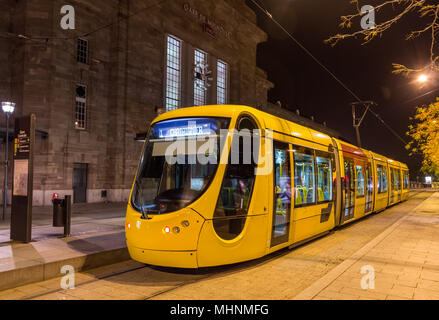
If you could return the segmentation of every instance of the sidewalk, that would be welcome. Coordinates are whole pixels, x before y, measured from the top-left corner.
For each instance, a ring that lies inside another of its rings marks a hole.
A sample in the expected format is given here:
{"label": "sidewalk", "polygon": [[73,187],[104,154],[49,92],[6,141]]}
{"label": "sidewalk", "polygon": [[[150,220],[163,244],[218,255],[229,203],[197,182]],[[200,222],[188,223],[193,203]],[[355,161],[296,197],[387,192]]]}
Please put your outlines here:
{"label": "sidewalk", "polygon": [[124,224],[126,203],[103,203],[99,204],[72,205],[72,214],[71,237],[63,239],[63,228],[52,228],[52,207],[33,207],[33,216],[32,242],[28,244],[19,243],[10,241],[10,213],[8,212],[6,221],[0,220],[0,290],[11,288],[25,284],[41,281],[61,276],[61,267],[65,265],[71,265],[78,271],[84,270],[122,261],[129,259],[125,243]]}
{"label": "sidewalk", "polygon": [[[435,299],[439,299],[439,193],[434,193],[431,197],[424,201],[409,214],[404,216],[330,272],[297,295],[294,298],[298,300],[319,299],[327,300],[352,299]],[[370,274],[371,266],[374,270],[374,288],[363,290],[361,284],[363,277]],[[369,266],[369,270],[361,275],[361,269],[365,266]]]}

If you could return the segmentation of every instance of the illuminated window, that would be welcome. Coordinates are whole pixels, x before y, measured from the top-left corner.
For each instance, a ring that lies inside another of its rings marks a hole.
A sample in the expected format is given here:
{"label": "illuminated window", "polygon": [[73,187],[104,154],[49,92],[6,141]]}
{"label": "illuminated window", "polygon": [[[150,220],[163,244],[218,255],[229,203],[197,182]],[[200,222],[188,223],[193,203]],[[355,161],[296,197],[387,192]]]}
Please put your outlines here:
{"label": "illuminated window", "polygon": [[407,171],[403,171],[403,188],[404,190],[408,189],[409,183],[409,173]]}
{"label": "illuminated window", "polygon": [[333,200],[332,178],[334,169],[333,160],[334,156],[331,154],[325,152],[317,151],[316,154],[317,183],[317,194],[319,203],[322,203]]}
{"label": "illuminated window", "polygon": [[363,167],[362,165],[356,165],[356,178],[357,192],[356,196],[357,198],[361,198],[365,196],[365,180],[364,176]]}
{"label": "illuminated window", "polygon": [[86,96],[86,86],[82,85],[77,85],[76,88],[76,100],[75,121],[75,128],[78,129],[86,129],[86,117],[87,113]]}
{"label": "illuminated window", "polygon": [[166,99],[165,103],[167,111],[175,110],[179,108],[180,102],[181,78],[181,41],[172,36],[167,36],[167,47],[166,70]]}
{"label": "illuminated window", "polygon": [[381,165],[377,165],[377,180],[378,178],[377,185],[378,193],[387,193],[387,168]]}
{"label": "illuminated window", "polygon": [[315,175],[314,154],[313,150],[298,146],[293,146],[294,152],[294,173],[295,181],[294,185],[295,189],[295,207],[300,207],[302,206],[315,204]]}
{"label": "illuminated window", "polygon": [[197,106],[206,105],[206,97],[207,85],[205,77],[206,73],[207,54],[195,48],[194,55],[195,72],[194,77],[194,105]]}
{"label": "illuminated window", "polygon": [[86,64],[88,61],[88,41],[84,39],[78,38],[77,45],[77,61]]}
{"label": "illuminated window", "polygon": [[217,70],[217,104],[221,105],[222,104],[227,104],[227,64],[219,60],[218,59]]}

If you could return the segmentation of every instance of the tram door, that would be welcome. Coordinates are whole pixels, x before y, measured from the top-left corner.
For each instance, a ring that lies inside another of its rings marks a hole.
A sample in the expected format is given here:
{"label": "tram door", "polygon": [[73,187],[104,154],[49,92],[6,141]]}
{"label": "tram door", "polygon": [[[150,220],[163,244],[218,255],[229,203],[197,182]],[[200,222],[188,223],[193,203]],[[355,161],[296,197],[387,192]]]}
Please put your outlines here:
{"label": "tram door", "polygon": [[374,187],[372,171],[372,166],[371,162],[368,162],[366,169],[366,175],[365,179],[366,187],[366,200],[365,213],[370,213],[373,209],[373,199]]}
{"label": "tram door", "polygon": [[344,181],[344,200],[343,221],[351,220],[354,216],[355,206],[355,179],[354,160],[346,157],[344,159],[345,176]]}
{"label": "tram door", "polygon": [[287,242],[289,238],[289,234],[291,217],[291,200],[292,196],[291,181],[291,162],[290,149],[288,144],[275,141],[274,144],[274,167],[273,171],[274,181],[274,193],[272,234],[271,241],[271,247]]}
{"label": "tram door", "polygon": [[394,170],[393,168],[389,168],[390,170],[390,178],[391,176],[390,182],[391,180],[390,187],[390,204],[393,204],[395,201],[394,197],[395,187],[395,179]]}
{"label": "tram door", "polygon": [[402,189],[401,178],[401,170],[399,169],[395,169],[395,176],[397,184],[397,191],[398,189],[397,197],[398,195],[397,201],[400,202],[401,200]]}

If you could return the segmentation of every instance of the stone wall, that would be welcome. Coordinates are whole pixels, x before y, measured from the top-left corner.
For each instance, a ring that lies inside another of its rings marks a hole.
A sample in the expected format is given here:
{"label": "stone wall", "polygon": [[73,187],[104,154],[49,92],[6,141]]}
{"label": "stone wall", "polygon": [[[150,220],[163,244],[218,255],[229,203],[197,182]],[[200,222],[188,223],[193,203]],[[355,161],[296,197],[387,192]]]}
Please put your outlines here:
{"label": "stone wall", "polygon": [[[47,138],[37,136],[35,158],[34,187],[34,205],[49,205],[53,193],[72,194],[73,168],[75,163],[88,163],[88,202],[127,200],[140,155],[142,145],[134,139],[137,133],[146,131],[150,122],[157,116],[156,109],[164,107],[165,43],[167,34],[172,34],[184,41],[186,53],[184,62],[183,101],[182,107],[191,105],[193,98],[193,82],[191,75],[194,48],[198,48],[208,53],[210,63],[220,59],[229,64],[229,103],[265,107],[267,102],[267,92],[272,85],[266,78],[266,74],[256,66],[256,49],[258,44],[266,40],[266,34],[256,27],[256,14],[240,0],[205,1],[201,0],[176,0],[153,6],[158,1],[144,0],[73,0],[68,2],[76,9],[76,30],[63,30],[60,26],[62,1],[42,0],[0,0],[0,42],[0,72],[6,76],[0,78],[0,99],[13,99],[18,105],[14,116],[36,113],[37,129],[48,133]],[[77,130],[74,125],[76,83],[87,86],[87,130]],[[76,42],[80,35],[89,42],[89,64],[76,62]],[[204,16],[209,17],[216,31],[215,38],[203,31],[202,20]],[[208,102],[215,103],[214,82],[208,93]],[[101,190],[107,190],[107,198],[101,198]],[[0,158],[4,157],[3,148],[0,144]],[[25,35],[27,39],[16,37],[20,34]]]}

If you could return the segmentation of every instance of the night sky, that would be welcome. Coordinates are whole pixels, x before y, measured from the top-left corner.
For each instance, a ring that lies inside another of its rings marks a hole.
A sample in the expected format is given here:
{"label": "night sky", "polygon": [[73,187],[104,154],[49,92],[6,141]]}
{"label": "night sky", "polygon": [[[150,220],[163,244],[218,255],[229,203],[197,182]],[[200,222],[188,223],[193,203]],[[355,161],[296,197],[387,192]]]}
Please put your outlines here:
{"label": "night sky", "polygon": [[[324,43],[325,39],[343,31],[339,28],[340,16],[353,13],[353,8],[348,0],[258,0],[261,5],[268,9],[276,20],[280,23],[315,56],[363,100],[372,100],[379,104],[374,109],[397,133],[409,142],[407,134],[410,117],[415,115],[416,107],[433,101],[439,90],[420,98],[413,99],[439,87],[432,81],[422,89],[414,80],[415,74],[409,78],[392,74],[392,63],[399,63],[414,67],[420,67],[429,62],[429,37],[425,36],[409,42],[404,38],[411,30],[423,28],[428,20],[422,20],[413,14],[402,20],[380,38],[362,46],[362,39],[350,39],[344,40],[334,47]],[[258,16],[258,25],[269,34],[269,40],[258,47],[258,66],[267,71],[269,80],[276,85],[269,93],[269,102],[281,101],[283,106],[294,111],[299,108],[302,115],[307,117],[314,116],[317,122],[326,121],[328,126],[335,129],[352,142],[356,141],[352,120],[350,103],[355,101],[353,97],[325,71],[304,52],[279,28],[247,0],[249,6],[253,8]],[[416,180],[421,161],[419,157],[410,157],[403,143],[378,121],[370,112],[360,128],[363,147],[408,164],[411,170],[412,180]],[[377,23],[388,17],[393,12],[381,12],[376,15]],[[352,29],[357,30],[361,27],[358,19]],[[370,0],[367,4],[374,5],[378,2]]]}

